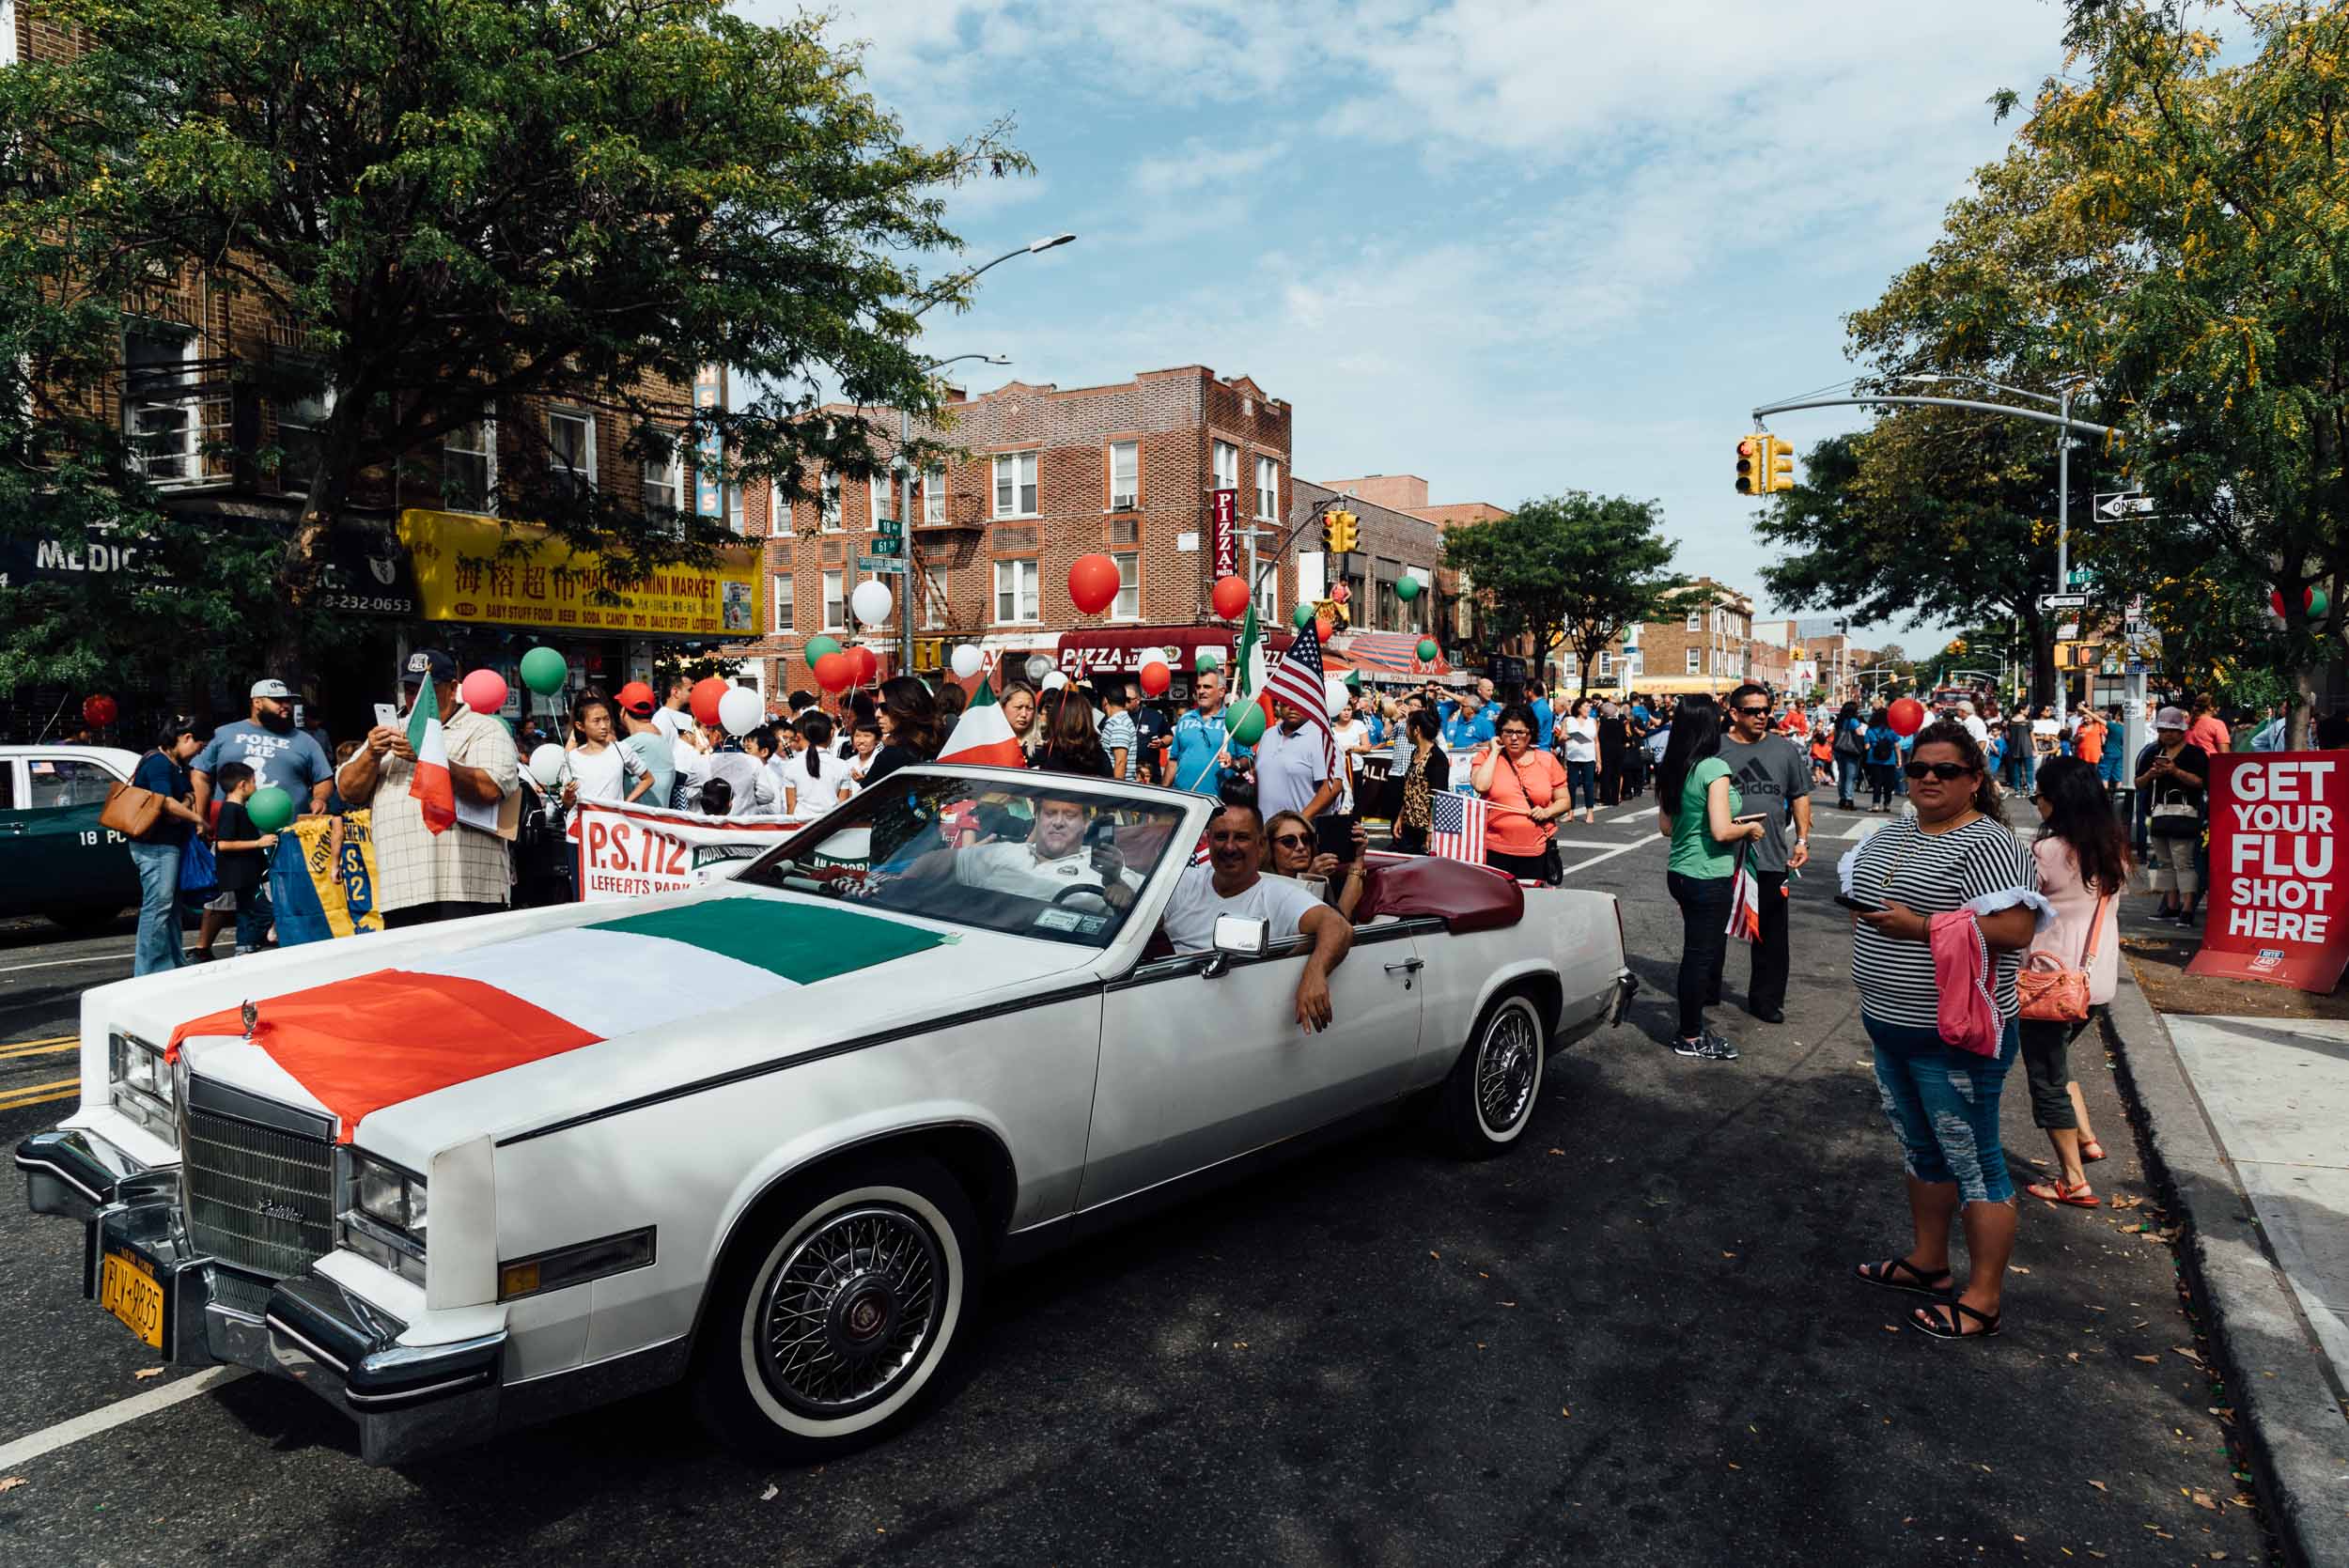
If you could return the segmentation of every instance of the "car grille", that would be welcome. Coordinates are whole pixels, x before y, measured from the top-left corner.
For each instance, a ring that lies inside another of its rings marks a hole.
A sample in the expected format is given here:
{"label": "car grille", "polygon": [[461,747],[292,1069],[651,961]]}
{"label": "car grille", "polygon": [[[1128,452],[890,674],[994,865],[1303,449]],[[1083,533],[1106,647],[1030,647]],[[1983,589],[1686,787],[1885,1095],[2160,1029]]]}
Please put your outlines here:
{"label": "car grille", "polygon": [[203,1253],[275,1278],[296,1274],[332,1249],[334,1148],[325,1139],[290,1134],[212,1110],[188,1108],[183,1169],[188,1203],[188,1226],[193,1241]]}

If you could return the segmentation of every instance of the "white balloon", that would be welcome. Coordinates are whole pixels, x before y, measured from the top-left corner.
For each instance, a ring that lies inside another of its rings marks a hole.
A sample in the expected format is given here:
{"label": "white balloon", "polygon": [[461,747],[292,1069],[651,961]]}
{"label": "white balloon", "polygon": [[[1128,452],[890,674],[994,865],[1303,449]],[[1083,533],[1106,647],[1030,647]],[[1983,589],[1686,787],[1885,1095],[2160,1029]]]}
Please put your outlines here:
{"label": "white balloon", "polygon": [[969,679],[979,675],[984,666],[984,656],[975,645],[966,644],[957,647],[951,657],[951,668],[957,678]]}
{"label": "white balloon", "polygon": [[1064,688],[1068,684],[1067,677],[1061,672],[1053,669],[1043,676],[1041,690],[1049,691]]}
{"label": "white balloon", "polygon": [[1034,654],[1026,660],[1024,669],[1030,682],[1043,683],[1048,675],[1053,672],[1052,660],[1047,656],[1042,654]]}
{"label": "white balloon", "polygon": [[1325,678],[1325,706],[1330,717],[1334,718],[1340,713],[1352,693],[1341,677],[1328,675]]}
{"label": "white balloon", "polygon": [[552,790],[559,786],[567,766],[567,753],[563,746],[548,741],[537,747],[531,753],[528,766],[532,776],[545,788]]}
{"label": "white balloon", "polygon": [[729,735],[739,737],[757,727],[765,716],[763,700],[758,692],[749,688],[737,686],[729,689],[721,698],[718,705],[720,722]]}
{"label": "white balloon", "polygon": [[888,620],[894,606],[894,598],[888,586],[879,581],[868,581],[856,586],[851,596],[850,606],[857,620],[867,628],[877,626]]}

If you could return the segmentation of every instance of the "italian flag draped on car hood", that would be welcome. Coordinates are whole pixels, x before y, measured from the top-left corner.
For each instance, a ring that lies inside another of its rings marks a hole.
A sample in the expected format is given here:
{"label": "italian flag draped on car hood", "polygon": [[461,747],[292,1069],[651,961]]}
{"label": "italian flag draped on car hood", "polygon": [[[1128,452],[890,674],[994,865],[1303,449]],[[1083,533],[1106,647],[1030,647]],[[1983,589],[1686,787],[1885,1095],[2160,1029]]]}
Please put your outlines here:
{"label": "italian flag draped on car hood", "polygon": [[401,968],[379,970],[256,1001],[250,1030],[238,1007],[181,1022],[171,1033],[170,1055],[192,1037],[246,1036],[340,1121],[339,1139],[347,1143],[369,1111],[601,1041],[660,1027],[717,1006],[744,1004],[941,945],[947,936],[863,913],[754,897],[711,899],[482,945]]}

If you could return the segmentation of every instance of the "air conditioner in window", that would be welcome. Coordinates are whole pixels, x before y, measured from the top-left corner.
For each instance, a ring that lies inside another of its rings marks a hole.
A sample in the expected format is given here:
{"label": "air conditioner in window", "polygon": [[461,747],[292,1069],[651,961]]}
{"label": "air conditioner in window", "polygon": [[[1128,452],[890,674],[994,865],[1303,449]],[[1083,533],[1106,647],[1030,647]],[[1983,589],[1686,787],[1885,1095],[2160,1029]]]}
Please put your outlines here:
{"label": "air conditioner in window", "polygon": [[1138,506],[1138,492],[1121,492],[1112,495],[1111,510],[1132,510]]}

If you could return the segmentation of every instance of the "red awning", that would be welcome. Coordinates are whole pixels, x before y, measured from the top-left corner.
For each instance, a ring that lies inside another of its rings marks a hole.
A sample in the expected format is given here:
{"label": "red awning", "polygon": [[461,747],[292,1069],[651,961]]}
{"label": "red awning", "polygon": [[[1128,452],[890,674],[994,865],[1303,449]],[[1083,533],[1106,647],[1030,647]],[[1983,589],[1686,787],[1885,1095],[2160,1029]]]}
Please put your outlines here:
{"label": "red awning", "polygon": [[[1059,671],[1076,680],[1096,674],[1136,674],[1152,660],[1165,660],[1174,674],[1196,673],[1195,654],[1204,649],[1216,652],[1228,667],[1237,638],[1237,628],[1212,625],[1073,629],[1060,635],[1057,655]],[[1349,659],[1333,653],[1325,644],[1323,668],[1330,674],[1345,674],[1355,666]],[[1284,651],[1294,638],[1284,630],[1265,637],[1268,658]]]}
{"label": "red awning", "polygon": [[1346,639],[1346,655],[1355,667],[1367,673],[1398,675],[1418,677],[1447,675],[1448,667],[1440,654],[1432,663],[1420,660],[1417,648],[1422,639],[1418,634],[1400,632],[1356,631]]}

